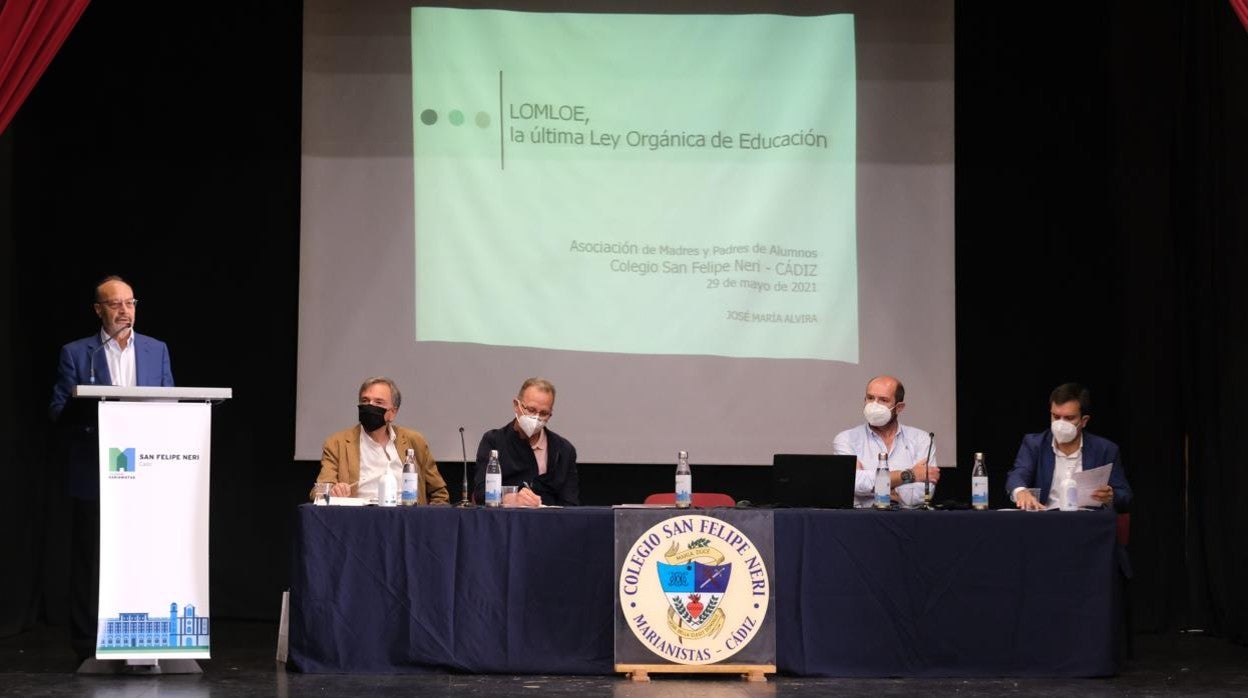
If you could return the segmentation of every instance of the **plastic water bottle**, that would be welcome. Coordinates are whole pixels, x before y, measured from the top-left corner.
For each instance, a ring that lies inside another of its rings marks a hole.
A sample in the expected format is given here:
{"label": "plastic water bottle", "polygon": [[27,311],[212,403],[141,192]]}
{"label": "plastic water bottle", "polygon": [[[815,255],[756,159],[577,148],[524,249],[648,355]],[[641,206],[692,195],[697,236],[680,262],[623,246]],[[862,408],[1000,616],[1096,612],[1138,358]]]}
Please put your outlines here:
{"label": "plastic water bottle", "polygon": [[890,505],[890,495],[891,487],[888,462],[886,453],[879,453],[877,459],[877,466],[875,478],[874,495],[874,507],[877,509],[888,509]]}
{"label": "plastic water bottle", "polygon": [[485,507],[500,507],[502,502],[502,473],[497,450],[491,450],[486,468],[485,483]]}
{"label": "plastic water bottle", "polygon": [[972,507],[977,510],[987,510],[989,486],[988,479],[984,463],[984,453],[976,452],[974,458],[974,463],[971,480],[971,499]]}
{"label": "plastic water bottle", "polygon": [[675,475],[675,506],[679,508],[687,508],[691,506],[692,496],[692,479],[691,470],[688,461],[688,452],[683,450],[678,452],[678,460]]}
{"label": "plastic water bottle", "polygon": [[417,504],[419,487],[419,477],[416,466],[414,449],[407,448],[403,469],[402,479],[401,500],[402,505],[407,506],[413,506]]}
{"label": "plastic water bottle", "polygon": [[398,505],[398,491],[399,487],[398,480],[394,473],[393,469],[388,465],[385,472],[381,477],[379,482],[378,501],[378,505],[385,507],[393,507]]}
{"label": "plastic water bottle", "polygon": [[1076,511],[1079,509],[1078,502],[1078,491],[1077,484],[1074,478],[1074,465],[1067,465],[1065,476],[1061,484],[1061,504],[1060,509],[1063,511]]}

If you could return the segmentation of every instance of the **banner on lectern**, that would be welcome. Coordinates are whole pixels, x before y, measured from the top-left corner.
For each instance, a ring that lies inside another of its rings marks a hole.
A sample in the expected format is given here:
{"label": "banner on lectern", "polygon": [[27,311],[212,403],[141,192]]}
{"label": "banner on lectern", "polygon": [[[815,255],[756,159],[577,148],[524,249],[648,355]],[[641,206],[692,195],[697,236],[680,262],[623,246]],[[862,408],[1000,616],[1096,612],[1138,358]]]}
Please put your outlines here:
{"label": "banner on lectern", "polygon": [[100,521],[99,608],[96,656],[102,659],[210,658],[208,539],[211,407],[204,403],[123,402],[99,403]]}
{"label": "banner on lectern", "polygon": [[774,599],[771,576],[774,556],[772,512],[717,509],[694,511],[619,508],[615,512],[615,548],[617,595],[615,630],[615,662],[619,671],[622,665],[649,665],[650,670],[660,671],[659,665],[702,666],[709,670],[718,664],[745,665],[775,665]]}

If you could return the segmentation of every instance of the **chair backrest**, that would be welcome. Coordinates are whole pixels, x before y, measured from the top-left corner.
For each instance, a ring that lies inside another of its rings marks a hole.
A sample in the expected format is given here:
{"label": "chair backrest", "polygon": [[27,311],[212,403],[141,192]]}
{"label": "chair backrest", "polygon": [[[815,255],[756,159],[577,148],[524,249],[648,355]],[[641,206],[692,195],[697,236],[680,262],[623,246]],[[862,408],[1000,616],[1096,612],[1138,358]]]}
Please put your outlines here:
{"label": "chair backrest", "polygon": [[[706,492],[693,492],[692,497],[692,506],[699,508],[722,507],[733,507],[736,503],[732,497],[724,493]],[[645,498],[644,504],[671,505],[675,503],[675,492],[662,492],[649,495]]]}

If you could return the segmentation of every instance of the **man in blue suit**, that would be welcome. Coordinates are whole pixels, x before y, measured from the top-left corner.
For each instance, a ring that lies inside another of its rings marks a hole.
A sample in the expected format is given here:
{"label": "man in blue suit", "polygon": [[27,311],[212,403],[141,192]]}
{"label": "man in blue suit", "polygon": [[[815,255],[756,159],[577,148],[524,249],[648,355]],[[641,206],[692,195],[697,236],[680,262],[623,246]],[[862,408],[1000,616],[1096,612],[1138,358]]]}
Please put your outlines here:
{"label": "man in blue suit", "polygon": [[[1045,509],[1047,505],[1057,504],[1057,492],[1051,487],[1055,479],[1061,479],[1070,465],[1077,472],[1111,464],[1109,484],[1096,489],[1091,496],[1103,505],[1125,511],[1130,504],[1132,492],[1126,478],[1118,446],[1109,440],[1088,433],[1084,430],[1090,419],[1090,391],[1077,383],[1066,383],[1056,388],[1050,395],[1050,429],[1043,432],[1025,435],[1014,464],[1006,479],[1006,490],[1019,508],[1027,510]],[[1033,495],[1027,488],[1039,488],[1039,498]]]}
{"label": "man in blue suit", "polygon": [[93,308],[102,325],[97,334],[63,345],[60,354],[57,379],[49,407],[49,415],[57,425],[62,458],[68,467],[68,482],[73,520],[70,592],[71,642],[80,660],[94,656],[96,646],[99,546],[99,462],[94,403],[76,400],[71,396],[76,385],[153,386],[173,386],[168,348],[162,341],[133,332],[137,303],[131,287],[118,276],[109,276],[96,287]]}
{"label": "man in blue suit", "polygon": [[57,383],[54,387],[50,410],[51,417],[57,420],[70,399],[75,386],[81,384],[128,386],[173,386],[168,347],[161,341],[133,332],[137,305],[132,289],[121,277],[109,276],[97,286],[93,308],[101,323],[100,333],[63,345],[60,354]]}

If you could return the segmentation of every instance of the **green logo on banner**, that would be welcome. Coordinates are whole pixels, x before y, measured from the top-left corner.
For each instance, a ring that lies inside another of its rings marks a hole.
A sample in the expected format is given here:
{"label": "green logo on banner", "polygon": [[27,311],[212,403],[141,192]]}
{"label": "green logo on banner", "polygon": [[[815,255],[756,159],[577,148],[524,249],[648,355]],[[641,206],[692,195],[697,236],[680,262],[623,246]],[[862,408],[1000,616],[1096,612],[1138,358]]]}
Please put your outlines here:
{"label": "green logo on banner", "polygon": [[109,453],[109,472],[135,472],[135,448],[130,448],[126,449],[110,448]]}

